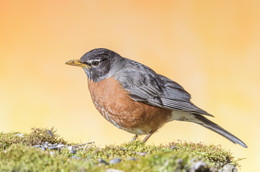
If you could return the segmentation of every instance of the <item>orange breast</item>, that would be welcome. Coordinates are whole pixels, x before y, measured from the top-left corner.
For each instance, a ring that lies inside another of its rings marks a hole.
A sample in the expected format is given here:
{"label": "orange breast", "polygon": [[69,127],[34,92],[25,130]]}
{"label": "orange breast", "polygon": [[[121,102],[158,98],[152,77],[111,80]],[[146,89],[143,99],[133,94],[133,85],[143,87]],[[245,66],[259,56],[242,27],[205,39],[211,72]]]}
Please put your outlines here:
{"label": "orange breast", "polygon": [[97,109],[102,115],[102,116],[114,125],[119,128],[138,135],[144,134],[148,134],[151,130],[155,130],[162,126],[163,124],[167,122],[171,115],[171,111],[167,110],[157,107],[134,101],[123,88],[119,82],[113,78],[109,78],[99,82],[95,82],[91,80],[88,80],[88,84],[92,100],[95,105]]}

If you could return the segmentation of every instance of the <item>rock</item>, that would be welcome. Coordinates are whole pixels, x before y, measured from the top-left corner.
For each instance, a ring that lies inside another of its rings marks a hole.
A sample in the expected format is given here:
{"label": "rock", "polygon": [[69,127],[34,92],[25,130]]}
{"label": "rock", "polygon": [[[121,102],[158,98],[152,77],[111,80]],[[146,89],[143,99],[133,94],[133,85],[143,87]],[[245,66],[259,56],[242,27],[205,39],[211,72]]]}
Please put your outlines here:
{"label": "rock", "polygon": [[128,158],[128,160],[136,160],[136,158],[134,157],[130,157],[132,158]]}
{"label": "rock", "polygon": [[55,150],[59,148],[56,146],[51,146],[47,148],[51,149],[49,150]]}
{"label": "rock", "polygon": [[110,164],[114,164],[122,162],[121,161],[121,159],[119,158],[114,158],[116,159],[112,159],[110,162]]}
{"label": "rock", "polygon": [[42,147],[47,148],[48,148],[48,142],[45,142],[42,146]]}
{"label": "rock", "polygon": [[177,164],[177,168],[176,171],[180,170],[183,166],[182,163],[183,163],[183,159],[178,159],[177,162],[178,166]]}
{"label": "rock", "polygon": [[80,159],[78,156],[74,155],[70,158],[75,159]]}
{"label": "rock", "polygon": [[74,150],[72,146],[69,146],[68,148],[71,154],[76,154],[77,152],[78,151]]}
{"label": "rock", "polygon": [[141,156],[144,156],[148,153],[144,152],[138,153],[140,152],[136,153]]}
{"label": "rock", "polygon": [[176,149],[178,148],[174,145],[169,149]]}
{"label": "rock", "polygon": [[221,172],[237,172],[238,171],[235,165],[227,164],[220,170],[218,171]]}
{"label": "rock", "polygon": [[15,134],[20,137],[24,137],[24,134],[20,133],[17,133],[19,134]]}
{"label": "rock", "polygon": [[33,147],[37,148],[41,147],[41,145],[33,145]]}
{"label": "rock", "polygon": [[98,158],[98,162],[101,164],[109,165],[109,163],[104,160],[100,158],[99,160]]}
{"label": "rock", "polygon": [[209,168],[208,168],[206,163],[202,161],[197,161],[199,162],[194,162],[191,167],[190,172],[204,172],[209,171]]}
{"label": "rock", "polygon": [[63,144],[59,144],[58,143],[57,148],[63,148],[65,146]]}

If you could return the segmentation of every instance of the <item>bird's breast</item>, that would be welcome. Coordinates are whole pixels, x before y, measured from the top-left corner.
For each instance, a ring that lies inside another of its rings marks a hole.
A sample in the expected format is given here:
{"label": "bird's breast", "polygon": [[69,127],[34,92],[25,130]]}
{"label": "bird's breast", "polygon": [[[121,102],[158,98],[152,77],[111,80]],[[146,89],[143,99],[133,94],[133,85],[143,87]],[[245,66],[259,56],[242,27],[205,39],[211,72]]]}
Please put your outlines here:
{"label": "bird's breast", "polygon": [[157,129],[169,120],[171,113],[170,111],[157,107],[134,101],[129,95],[128,93],[117,80],[111,77],[98,82],[95,82],[91,80],[88,80],[88,85],[92,100],[95,106],[104,118],[114,125],[118,128],[123,129],[127,131],[132,133],[141,135],[142,134],[148,134],[152,129]]}

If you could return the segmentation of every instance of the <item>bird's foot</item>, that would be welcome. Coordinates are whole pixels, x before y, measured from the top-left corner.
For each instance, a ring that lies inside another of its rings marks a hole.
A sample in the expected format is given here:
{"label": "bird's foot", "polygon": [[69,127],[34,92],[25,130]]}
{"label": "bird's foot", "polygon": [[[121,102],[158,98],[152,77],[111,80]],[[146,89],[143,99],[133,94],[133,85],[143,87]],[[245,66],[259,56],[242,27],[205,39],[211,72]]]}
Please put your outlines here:
{"label": "bird's foot", "polygon": [[130,142],[130,144],[134,142],[134,140],[135,142],[138,137],[138,134],[137,136],[136,134]]}

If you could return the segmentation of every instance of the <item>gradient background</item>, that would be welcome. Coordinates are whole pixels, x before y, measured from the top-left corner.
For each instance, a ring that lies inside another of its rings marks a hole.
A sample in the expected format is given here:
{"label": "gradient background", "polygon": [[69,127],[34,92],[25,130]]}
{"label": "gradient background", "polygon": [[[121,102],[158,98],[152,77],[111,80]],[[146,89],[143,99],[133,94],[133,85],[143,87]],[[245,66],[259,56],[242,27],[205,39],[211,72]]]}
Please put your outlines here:
{"label": "gradient background", "polygon": [[123,56],[128,57],[143,63],[183,85],[193,96],[192,101],[199,106],[215,116],[213,120],[243,140],[250,148],[245,149],[202,127],[192,124],[180,122],[169,123],[159,130],[148,142],[156,144],[179,140],[202,142],[209,144],[222,144],[225,149],[230,149],[236,157],[247,158],[241,162],[243,171],[260,171],[260,140],[259,136],[260,126],[259,106],[260,85],[260,1],[255,0],[247,1],[230,0],[212,1],[162,1],[106,1],[82,0],[74,1],[58,0],[36,1],[30,0],[18,1],[0,0],[0,55],[1,59],[0,68],[0,132],[14,131],[29,132],[31,127],[54,127],[58,130],[59,134],[72,141],[83,142],[94,140],[98,145],[117,144],[131,140],[132,135],[111,125],[98,113],[91,101],[87,86],[87,79],[82,69],[65,65],[66,60],[78,58],[91,49],[99,47],[104,47],[114,50]]}

